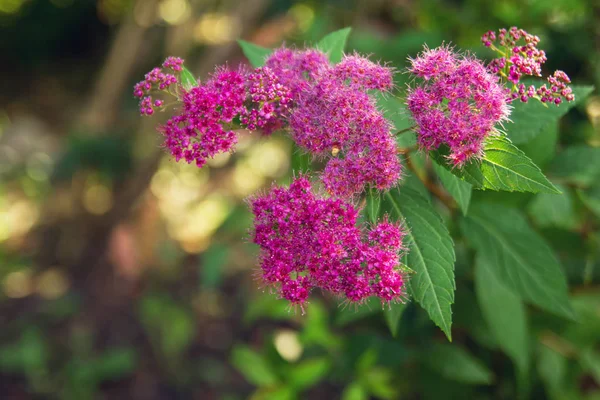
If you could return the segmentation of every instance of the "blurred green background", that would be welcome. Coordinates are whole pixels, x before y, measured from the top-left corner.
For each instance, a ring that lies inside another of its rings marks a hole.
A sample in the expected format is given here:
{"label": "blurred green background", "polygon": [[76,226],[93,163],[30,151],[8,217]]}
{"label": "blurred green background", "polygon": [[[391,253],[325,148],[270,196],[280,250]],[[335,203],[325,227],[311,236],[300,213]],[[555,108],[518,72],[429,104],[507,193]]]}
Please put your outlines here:
{"label": "blurred green background", "polygon": [[[458,241],[457,274],[459,281],[454,309],[454,342],[450,347],[423,310],[409,303],[393,338],[377,303],[355,308],[338,305],[338,301],[315,292],[305,316],[260,287],[256,277],[256,248],[247,240],[251,219],[243,198],[275,181],[287,182],[297,155],[286,137],[242,137],[236,153],[219,156],[202,169],[174,162],[162,153],[155,126],[168,116],[140,117],[132,93],[133,84],[167,55],[183,56],[189,69],[202,78],[218,64],[246,63],[234,39],[241,38],[265,46],[314,43],[327,32],[351,25],[349,48],[390,63],[402,72],[408,56],[414,56],[423,46],[452,43],[486,57],[478,38],[487,30],[516,25],[540,36],[548,57],[547,70],[562,69],[578,84],[600,85],[600,3],[595,0],[423,0],[317,1],[249,0],[0,0],[1,95],[0,99],[0,399],[145,399],[425,399],[600,398],[600,303],[598,293],[598,219],[588,219],[571,224],[569,205],[559,204],[558,219],[533,219],[560,255],[576,294],[582,325],[554,319],[555,331],[531,329],[535,361],[524,384],[516,381],[514,368],[487,332],[474,300],[472,277],[461,277],[461,265],[471,262]],[[574,141],[600,146],[600,98],[596,95],[567,115],[551,134],[561,146]],[[526,151],[542,166],[553,156],[532,141]],[[513,204],[532,203],[530,196],[511,194]],[[597,351],[578,352],[578,339]],[[532,313],[533,327],[545,314]],[[406,75],[397,75],[399,88],[405,84]]]}

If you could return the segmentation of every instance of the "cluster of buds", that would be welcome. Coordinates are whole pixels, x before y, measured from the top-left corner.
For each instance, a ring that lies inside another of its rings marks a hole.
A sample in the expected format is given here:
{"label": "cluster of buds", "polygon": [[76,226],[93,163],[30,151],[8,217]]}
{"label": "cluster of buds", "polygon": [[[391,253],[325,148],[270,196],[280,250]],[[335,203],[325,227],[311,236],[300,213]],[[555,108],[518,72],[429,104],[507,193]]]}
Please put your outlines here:
{"label": "cluster of buds", "polygon": [[498,53],[500,57],[491,61],[488,66],[489,70],[514,84],[507,99],[508,102],[518,99],[523,102],[527,102],[531,98],[535,98],[544,103],[560,104],[563,100],[570,101],[575,100],[571,89],[566,85],[571,81],[563,71],[557,71],[547,78],[550,88],[545,84],[537,89],[533,86],[526,87],[521,81],[523,76],[529,76],[542,77],[542,66],[547,60],[545,52],[537,47],[541,38],[516,27],[508,29],[500,29],[498,33],[491,31],[486,32],[482,37],[483,44]]}
{"label": "cluster of buds", "polygon": [[[164,106],[164,100],[160,99],[153,99],[152,93],[164,93],[177,96],[177,89],[178,77],[173,74],[182,72],[183,61],[181,58],[173,57],[168,57],[162,65],[163,69],[157,68],[153,69],[145,75],[145,79],[134,86],[134,96],[140,99],[140,114],[149,116],[154,114],[155,108],[160,108]],[[171,72],[164,72],[163,70],[169,71]]]}

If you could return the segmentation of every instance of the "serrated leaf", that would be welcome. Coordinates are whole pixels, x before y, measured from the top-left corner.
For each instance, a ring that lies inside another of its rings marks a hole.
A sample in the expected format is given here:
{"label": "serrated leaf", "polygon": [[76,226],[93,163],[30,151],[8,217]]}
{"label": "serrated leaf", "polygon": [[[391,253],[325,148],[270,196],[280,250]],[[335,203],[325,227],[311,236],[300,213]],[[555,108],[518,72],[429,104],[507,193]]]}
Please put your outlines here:
{"label": "serrated leaf", "polygon": [[575,101],[568,103],[563,103],[558,106],[551,104],[546,105],[536,100],[529,100],[526,104],[519,101],[512,102],[513,109],[509,118],[514,122],[505,124],[506,132],[508,136],[513,142],[518,144],[530,141],[543,131],[544,128],[557,121],[568,112],[571,108],[584,101],[594,88],[591,86],[583,86],[573,85],[572,88],[575,95]]}
{"label": "serrated leaf", "polygon": [[552,250],[536,232],[531,229],[523,215],[516,210],[493,204],[478,204],[477,207],[472,206],[468,217],[461,219],[460,226],[463,234],[483,259],[493,267],[495,275],[511,290],[527,301],[558,315],[572,319],[574,314],[569,301],[565,276]]}
{"label": "serrated leaf", "polygon": [[432,161],[433,167],[441,182],[444,187],[456,201],[462,211],[463,215],[467,214],[472,192],[472,185],[469,183],[462,180],[434,161]]}
{"label": "serrated leaf", "polygon": [[316,47],[328,55],[330,62],[334,64],[339,63],[342,59],[345,46],[349,35],[352,29],[348,27],[331,33],[322,38],[317,44]]}
{"label": "serrated leaf", "polygon": [[484,155],[481,161],[470,163],[461,168],[449,168],[440,152],[434,152],[430,153],[436,161],[448,169],[455,175],[468,182],[478,189],[485,189],[509,191],[530,192],[560,193],[535,164],[520,150],[516,147],[505,137],[501,136],[488,139],[484,149]]}
{"label": "serrated leaf", "polygon": [[380,208],[381,204],[381,192],[374,188],[370,188],[366,196],[366,209],[367,215],[371,223],[376,223],[379,217]]}
{"label": "serrated leaf", "polygon": [[242,49],[244,54],[254,68],[262,67],[264,64],[267,57],[272,53],[272,49],[265,48],[249,42],[242,40],[237,40],[238,43]]}
{"label": "serrated leaf", "polygon": [[294,388],[298,390],[304,390],[314,385],[324,378],[327,373],[329,372],[331,365],[330,361],[326,358],[314,358],[312,359],[305,360],[293,366],[289,378],[289,384]]}
{"label": "serrated leaf", "polygon": [[549,167],[549,174],[564,181],[587,187],[600,180],[600,148],[596,148],[583,145],[578,145],[569,147],[558,155],[551,163]]}
{"label": "serrated leaf", "polygon": [[415,191],[407,187],[388,191],[384,197],[383,208],[393,220],[404,220],[410,232],[406,236],[407,246],[409,250],[407,257],[407,266],[415,271],[410,280],[410,285],[414,299],[426,310],[435,324],[440,327],[450,341],[452,317],[451,305],[454,301],[455,282],[454,277],[454,266],[455,256],[452,239],[441,219],[428,201]]}
{"label": "serrated leaf", "polygon": [[195,86],[197,86],[197,80],[191,72],[184,66],[182,66],[182,70],[180,73],[181,85],[182,85],[184,89],[188,90]]}
{"label": "serrated leaf", "polygon": [[243,345],[239,345],[234,347],[231,353],[231,364],[245,377],[247,381],[258,386],[269,386],[274,385],[278,382],[278,378],[272,368],[261,355],[248,347]]}
{"label": "serrated leaf", "polygon": [[484,364],[467,352],[459,347],[454,345],[442,344],[437,344],[424,354],[424,361],[430,368],[436,371],[445,378],[469,384],[490,384],[493,379],[493,374]]}
{"label": "serrated leaf", "polygon": [[522,379],[527,375],[529,364],[529,338],[525,308],[520,298],[503,284],[496,276],[494,269],[487,260],[481,256],[477,256],[475,271],[475,286],[477,298],[484,318],[498,344],[515,363]]}
{"label": "serrated leaf", "polygon": [[407,306],[407,303],[398,303],[394,304],[390,304],[389,308],[384,309],[383,312],[386,323],[392,335],[392,337],[396,337],[398,331],[399,325],[400,320]]}

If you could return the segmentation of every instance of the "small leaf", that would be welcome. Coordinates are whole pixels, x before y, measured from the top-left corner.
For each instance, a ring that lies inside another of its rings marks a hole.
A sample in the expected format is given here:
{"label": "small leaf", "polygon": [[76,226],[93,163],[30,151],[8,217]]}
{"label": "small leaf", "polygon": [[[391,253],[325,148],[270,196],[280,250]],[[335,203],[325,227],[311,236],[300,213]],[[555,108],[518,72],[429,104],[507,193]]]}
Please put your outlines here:
{"label": "small leaf", "polygon": [[272,53],[272,49],[265,48],[243,40],[237,40],[238,43],[242,49],[244,54],[254,68],[258,68],[263,66],[265,62],[267,57]]}
{"label": "small leaf", "polygon": [[436,371],[445,378],[469,384],[491,384],[493,379],[493,374],[484,364],[467,352],[459,347],[454,345],[442,344],[437,344],[424,354],[424,362],[432,369]]}
{"label": "small leaf", "polygon": [[247,346],[239,345],[234,347],[231,354],[231,364],[245,377],[247,381],[258,386],[269,386],[274,385],[278,382],[278,378],[272,368],[262,356]]}
{"label": "small leaf", "polygon": [[472,190],[472,186],[471,184],[460,179],[443,167],[433,161],[433,167],[439,178],[442,184],[458,204],[463,214],[466,215],[467,213],[471,197]]}
{"label": "small leaf", "polygon": [[549,167],[549,174],[564,181],[587,187],[597,182],[600,178],[600,148],[596,148],[583,145],[579,145],[570,147],[560,153],[552,162]]}
{"label": "small leaf", "polygon": [[192,73],[184,66],[182,66],[182,71],[180,72],[181,84],[182,85],[184,89],[188,90],[195,86],[198,84],[196,79]]}
{"label": "small leaf", "polygon": [[406,235],[406,245],[409,250],[407,257],[407,266],[416,272],[410,278],[410,285],[414,298],[427,312],[435,324],[440,327],[450,341],[452,317],[451,305],[454,301],[455,282],[454,277],[454,267],[455,255],[452,240],[440,217],[429,202],[415,191],[407,187],[389,191],[385,194],[383,206],[385,211],[389,213],[391,219],[405,221],[410,232]]}
{"label": "small leaf", "polygon": [[536,100],[529,100],[527,104],[519,101],[512,102],[513,109],[510,116],[512,123],[505,124],[506,131],[508,136],[513,142],[518,144],[525,143],[533,139],[545,129],[549,125],[556,122],[572,108],[578,104],[583,102],[594,89],[592,86],[581,86],[573,85],[572,88],[575,95],[575,101],[568,103],[563,103],[558,106],[551,104],[546,105]]}
{"label": "small leaf", "polygon": [[527,375],[529,363],[529,339],[525,308],[520,298],[505,286],[496,276],[492,267],[487,260],[478,255],[475,270],[475,287],[478,301],[484,318],[498,344],[515,363],[522,378]]}
{"label": "small leaf", "polygon": [[531,229],[526,220],[518,211],[498,205],[486,204],[478,204],[477,207],[472,206],[468,217],[464,218],[460,221],[461,231],[483,259],[493,268],[496,276],[511,290],[518,294],[521,298],[558,315],[572,319],[574,315],[569,300],[565,275],[551,249],[537,233]]}
{"label": "small leaf", "polygon": [[331,368],[331,364],[329,360],[325,358],[315,358],[303,361],[293,366],[289,378],[289,384],[297,390],[304,390],[316,384],[324,378]]}
{"label": "small leaf", "polygon": [[349,35],[352,29],[348,27],[331,33],[322,38],[317,44],[316,47],[325,53],[327,53],[331,63],[336,64],[340,62],[343,56],[344,49]]}
{"label": "small leaf", "polygon": [[396,337],[398,330],[400,320],[407,306],[407,303],[396,303],[394,304],[390,304],[389,309],[387,308],[383,310],[384,317],[392,335],[392,337]]}
{"label": "small leaf", "polygon": [[366,196],[366,209],[367,215],[371,223],[376,223],[378,219],[381,203],[381,192],[374,188],[370,188]]}
{"label": "small leaf", "polygon": [[434,159],[457,176],[470,183],[477,189],[485,189],[539,193],[537,192],[554,193],[560,193],[541,171],[523,152],[513,145],[507,138],[501,136],[489,138],[484,148],[484,155],[481,161],[470,163],[461,168],[449,168],[440,152],[432,152],[431,154]]}

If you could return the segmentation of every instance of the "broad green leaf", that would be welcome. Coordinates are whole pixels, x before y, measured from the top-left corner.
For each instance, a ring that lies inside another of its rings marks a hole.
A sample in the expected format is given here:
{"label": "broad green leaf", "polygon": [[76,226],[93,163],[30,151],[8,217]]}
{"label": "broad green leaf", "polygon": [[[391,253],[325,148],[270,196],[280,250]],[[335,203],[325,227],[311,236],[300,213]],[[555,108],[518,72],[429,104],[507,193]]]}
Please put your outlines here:
{"label": "broad green leaf", "polygon": [[575,101],[568,103],[563,103],[558,106],[552,104],[546,105],[536,100],[529,100],[527,104],[519,101],[512,102],[513,109],[509,118],[514,122],[505,124],[506,131],[508,136],[513,142],[518,144],[530,141],[543,131],[544,128],[557,121],[576,105],[584,101],[594,88],[590,86],[572,86],[575,97]]}
{"label": "broad green leaf", "polygon": [[330,62],[334,64],[339,63],[342,59],[345,46],[349,35],[352,29],[348,27],[331,33],[322,38],[317,44],[316,47],[328,55]]}
{"label": "broad green leaf", "polygon": [[180,71],[181,85],[182,85],[184,89],[188,90],[198,84],[196,79],[192,73],[184,66],[183,65],[181,73]]}
{"label": "broad green leaf", "polygon": [[472,185],[469,183],[462,180],[434,161],[432,161],[433,167],[441,182],[444,187],[456,201],[462,211],[463,215],[467,214],[472,192]]}
{"label": "broad green leaf", "polygon": [[560,393],[563,387],[567,368],[568,360],[563,356],[555,351],[544,345],[539,345],[539,354],[537,364],[537,369],[541,379],[542,380],[551,399],[561,399]]}
{"label": "broad green leaf", "polygon": [[470,163],[461,168],[452,168],[448,167],[440,153],[432,152],[433,158],[457,176],[470,183],[477,189],[485,189],[539,193],[537,192],[560,193],[544,175],[538,167],[520,150],[511,143],[507,138],[501,136],[488,139],[484,149],[484,155],[481,161]]}
{"label": "broad green leaf", "polygon": [[556,154],[559,132],[559,123],[553,123],[544,128],[541,134],[528,142],[518,146],[531,160],[543,170],[549,162],[553,159]]}
{"label": "broad green leaf", "polygon": [[407,303],[397,303],[395,304],[390,304],[389,308],[384,309],[383,312],[386,323],[393,337],[396,337],[398,331],[399,323],[403,313],[407,306]]}
{"label": "broad green leaf", "polygon": [[561,195],[545,193],[541,193],[534,197],[528,206],[528,211],[537,226],[542,227],[554,226],[569,229],[577,225],[577,220],[573,204],[571,192],[568,187],[556,184],[556,187],[563,192]]}
{"label": "broad green leaf", "polygon": [[461,348],[455,345],[443,344],[435,344],[431,349],[424,354],[424,362],[432,369],[436,371],[445,378],[469,384],[491,384],[493,380],[493,374],[483,363]]}
{"label": "broad green leaf", "polygon": [[514,361],[521,376],[527,375],[529,363],[529,339],[525,308],[520,298],[505,286],[496,276],[493,268],[483,256],[478,256],[475,268],[475,286],[477,297],[483,316],[498,344],[510,358]]}
{"label": "broad green leaf", "polygon": [[267,57],[272,53],[272,49],[265,48],[243,40],[238,40],[238,43],[242,49],[243,53],[250,62],[253,67],[257,68],[263,66]]}
{"label": "broad green leaf", "polygon": [[589,186],[600,180],[600,147],[596,148],[583,145],[576,145],[568,148],[559,154],[550,164],[548,173],[553,176],[567,182],[583,186]]}
{"label": "broad green leaf", "polygon": [[294,388],[298,390],[304,390],[314,385],[323,379],[329,371],[331,367],[330,361],[326,358],[312,358],[314,359],[309,359],[292,366],[288,383]]}
{"label": "broad green leaf", "polygon": [[578,195],[587,208],[588,208],[600,219],[600,181],[593,186],[585,190],[577,190]]}
{"label": "broad green leaf", "polygon": [[407,227],[409,231],[406,237],[408,252],[406,265],[416,273],[411,276],[410,283],[413,297],[427,312],[435,324],[440,327],[450,341],[452,317],[451,305],[454,301],[455,282],[454,277],[454,267],[455,255],[452,240],[440,217],[427,200],[415,191],[407,187],[388,191],[384,196],[383,209],[395,220],[405,221]]}
{"label": "broad green leaf", "polygon": [[478,204],[477,207],[472,206],[468,217],[463,218],[460,222],[461,230],[470,243],[479,253],[483,260],[493,267],[495,275],[511,290],[518,294],[521,298],[558,315],[569,318],[573,318],[574,314],[569,301],[565,276],[552,250],[536,232],[531,229],[523,215],[516,210],[493,204]]}
{"label": "broad green leaf", "polygon": [[274,385],[278,382],[278,378],[272,368],[264,358],[258,353],[246,346],[243,345],[239,345],[234,347],[231,354],[231,364],[245,377],[248,382],[258,386],[269,386]]}
{"label": "broad green leaf", "polygon": [[374,188],[370,188],[366,196],[366,209],[367,215],[371,223],[376,223],[379,217],[379,213],[381,204],[381,196],[382,196],[381,192]]}

